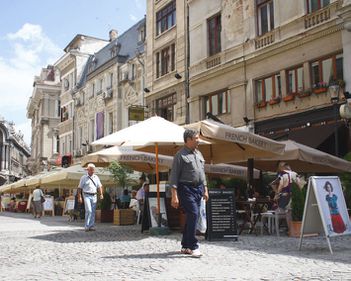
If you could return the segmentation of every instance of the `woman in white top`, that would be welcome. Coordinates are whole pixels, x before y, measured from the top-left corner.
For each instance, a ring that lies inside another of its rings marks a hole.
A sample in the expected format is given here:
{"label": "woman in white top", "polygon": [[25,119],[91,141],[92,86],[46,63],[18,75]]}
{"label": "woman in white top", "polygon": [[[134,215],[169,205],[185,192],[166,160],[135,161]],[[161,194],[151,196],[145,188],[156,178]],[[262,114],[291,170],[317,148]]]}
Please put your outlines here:
{"label": "woman in white top", "polygon": [[33,192],[33,207],[34,217],[36,218],[40,218],[42,214],[43,210],[43,205],[41,201],[42,196],[44,196],[43,192],[40,188],[40,186],[37,186],[35,190]]}

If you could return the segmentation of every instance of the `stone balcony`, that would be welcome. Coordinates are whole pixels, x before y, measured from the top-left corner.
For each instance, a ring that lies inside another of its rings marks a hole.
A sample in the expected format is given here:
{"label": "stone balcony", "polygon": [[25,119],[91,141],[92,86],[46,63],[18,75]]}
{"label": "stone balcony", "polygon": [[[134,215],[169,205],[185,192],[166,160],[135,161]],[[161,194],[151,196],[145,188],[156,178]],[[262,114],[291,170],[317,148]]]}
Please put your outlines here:
{"label": "stone balcony", "polygon": [[305,29],[308,29],[324,22],[330,19],[330,15],[331,13],[329,5],[328,7],[318,10],[312,13],[306,15],[304,21],[305,25]]}
{"label": "stone balcony", "polygon": [[255,38],[255,49],[259,49],[267,46],[270,45],[275,42],[276,37],[275,30],[268,32],[261,36]]}

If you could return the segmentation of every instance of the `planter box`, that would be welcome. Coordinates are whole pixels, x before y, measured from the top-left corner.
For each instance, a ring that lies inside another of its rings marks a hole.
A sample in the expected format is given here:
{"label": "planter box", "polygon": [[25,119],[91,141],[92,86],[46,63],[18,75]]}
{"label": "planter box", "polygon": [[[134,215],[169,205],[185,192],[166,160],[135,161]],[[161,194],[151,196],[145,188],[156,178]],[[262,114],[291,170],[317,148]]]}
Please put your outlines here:
{"label": "planter box", "polygon": [[131,225],[135,223],[135,219],[136,215],[134,210],[130,209],[115,209],[113,215],[113,224],[120,225]]}
{"label": "planter box", "polygon": [[302,222],[300,221],[291,221],[290,225],[289,234],[290,237],[295,237],[299,238],[301,233],[301,228]]}
{"label": "planter box", "polygon": [[283,98],[284,102],[286,102],[293,101],[295,98],[295,96],[291,94],[289,95],[288,95]]}
{"label": "planter box", "polygon": [[316,88],[318,89],[313,89],[313,92],[316,94],[324,93],[327,92],[327,88]]}
{"label": "planter box", "polygon": [[96,210],[95,213],[95,222],[101,222],[101,210]]}
{"label": "planter box", "polygon": [[114,214],[114,210],[101,210],[101,222],[104,223],[111,223],[113,222]]}

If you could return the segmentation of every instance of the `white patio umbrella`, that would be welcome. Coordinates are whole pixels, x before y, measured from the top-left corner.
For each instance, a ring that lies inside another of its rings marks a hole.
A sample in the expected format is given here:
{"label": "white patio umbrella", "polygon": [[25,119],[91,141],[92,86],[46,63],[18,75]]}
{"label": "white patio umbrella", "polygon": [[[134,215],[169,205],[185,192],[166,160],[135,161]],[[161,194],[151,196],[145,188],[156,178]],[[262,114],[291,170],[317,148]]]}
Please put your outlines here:
{"label": "white patio umbrella", "polygon": [[[141,146],[139,147],[151,146],[153,147],[156,159],[156,169],[157,197],[157,212],[160,217],[160,204],[159,181],[159,168],[158,164],[159,150],[159,145],[168,145],[172,147],[184,144],[183,135],[185,129],[184,128],[157,116],[155,116],[119,131],[96,141],[91,144],[94,145],[122,145],[136,147]],[[160,227],[160,218],[158,223]]]}
{"label": "white patio umbrella", "polygon": [[[296,142],[291,140],[287,140],[280,143],[286,144],[285,149],[283,154],[265,158],[256,158],[254,162],[254,167],[266,171],[276,171],[278,161],[286,161],[291,167],[294,171],[299,172],[327,173],[351,172],[351,162],[342,159],[337,157],[305,145]],[[247,165],[243,162],[240,163],[236,162],[232,162],[241,165]]]}
{"label": "white patio umbrella", "polygon": [[[64,185],[70,187],[77,187],[80,179],[82,175],[86,174],[86,170],[80,165],[75,165],[67,168],[62,169],[56,172],[46,174],[41,177],[40,181],[42,185],[55,185],[60,186]],[[113,184],[114,182],[112,174],[108,170],[101,168],[96,168],[95,174],[98,175],[103,185]]]}

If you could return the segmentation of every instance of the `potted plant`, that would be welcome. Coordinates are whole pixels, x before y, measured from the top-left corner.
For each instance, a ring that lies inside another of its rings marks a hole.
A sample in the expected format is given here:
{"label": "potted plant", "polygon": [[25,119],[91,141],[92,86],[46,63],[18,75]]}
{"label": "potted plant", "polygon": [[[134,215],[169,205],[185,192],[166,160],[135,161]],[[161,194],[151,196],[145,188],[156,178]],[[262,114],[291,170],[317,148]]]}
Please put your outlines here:
{"label": "potted plant", "polygon": [[295,99],[295,95],[293,94],[289,94],[287,95],[283,98],[284,102],[288,102],[294,100]]}
{"label": "potted plant", "polygon": [[267,103],[265,100],[260,100],[262,101],[257,102],[256,106],[258,107],[256,108],[261,108],[266,107]]}
{"label": "potted plant", "polygon": [[324,93],[327,92],[328,86],[329,85],[325,82],[321,81],[322,82],[319,82],[313,85],[313,92],[316,94]]}
{"label": "potted plant", "polygon": [[[131,180],[130,174],[133,172],[130,168],[115,161],[113,161],[108,168],[108,169],[111,173],[113,176],[115,183],[119,186],[124,190],[127,186],[127,185],[135,183]],[[121,219],[123,215],[128,216],[130,216],[129,212],[135,212],[131,209],[117,209],[113,210],[113,223],[116,224],[121,224]]]}
{"label": "potted plant", "polygon": [[312,92],[311,89],[304,89],[306,90],[302,90],[298,92],[298,97],[301,98],[307,97],[311,95]]}
{"label": "potted plant", "polygon": [[103,199],[101,201],[101,222],[105,222],[112,223],[113,221],[113,209],[111,209],[111,206],[112,202],[111,197],[109,193],[105,191],[103,195]]}
{"label": "potted plant", "polygon": [[291,210],[291,214],[292,220],[290,226],[289,236],[294,237],[300,237],[301,227],[304,210],[305,198],[305,189],[300,189],[294,182],[292,185],[292,189]]}
{"label": "potted plant", "polygon": [[269,102],[270,105],[272,105],[280,103],[281,99],[281,97],[279,96],[275,97],[273,97]]}
{"label": "potted plant", "polygon": [[[349,216],[351,217],[351,179],[351,173],[344,173],[340,175],[340,179],[343,187],[343,191],[345,199],[346,204],[349,212]],[[344,156],[344,160],[351,161],[351,151]]]}

